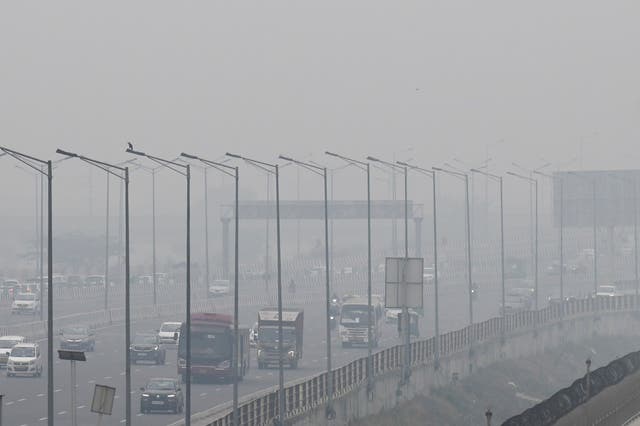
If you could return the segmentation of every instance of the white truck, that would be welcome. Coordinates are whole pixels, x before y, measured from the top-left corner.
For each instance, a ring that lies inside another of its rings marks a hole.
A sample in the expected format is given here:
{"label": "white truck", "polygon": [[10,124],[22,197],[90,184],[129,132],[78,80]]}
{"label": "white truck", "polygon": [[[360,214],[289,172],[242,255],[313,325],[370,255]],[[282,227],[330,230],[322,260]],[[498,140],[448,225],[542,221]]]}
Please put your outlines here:
{"label": "white truck", "polygon": [[[350,296],[343,299],[340,316],[339,334],[343,347],[350,347],[354,345],[368,345],[369,306],[367,297],[355,296]],[[371,317],[371,328],[372,346],[377,348],[381,335],[381,320],[384,314],[380,305],[376,299],[372,298],[372,304],[370,309]]]}

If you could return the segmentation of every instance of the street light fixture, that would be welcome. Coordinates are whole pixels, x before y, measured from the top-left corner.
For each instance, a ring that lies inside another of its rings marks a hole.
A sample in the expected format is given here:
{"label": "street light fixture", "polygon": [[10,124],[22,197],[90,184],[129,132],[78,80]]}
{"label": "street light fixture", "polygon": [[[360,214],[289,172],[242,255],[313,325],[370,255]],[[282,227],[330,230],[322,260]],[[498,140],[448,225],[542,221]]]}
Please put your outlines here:
{"label": "street light fixture", "polygon": [[185,340],[186,352],[185,373],[184,375],[186,388],[185,397],[186,401],[185,406],[185,426],[191,426],[191,258],[190,235],[191,216],[190,211],[190,164],[184,164],[154,156],[140,151],[136,151],[130,146],[125,152],[147,158],[160,166],[164,167],[186,178],[186,277],[186,336]]}
{"label": "street light fixture", "polygon": [[638,195],[637,190],[637,177],[630,179],[611,173],[610,172],[609,176],[620,181],[624,183],[629,183],[632,185],[633,201],[633,209],[634,249],[635,294],[637,299],[639,292],[639,287],[640,283],[639,278],[638,251],[638,234],[637,230],[638,226],[638,220],[637,199]]}
{"label": "street light fixture", "polygon": [[539,297],[538,284],[539,286],[538,277],[538,232],[538,180],[530,177],[509,171],[505,173],[507,174],[516,177],[534,185],[535,215],[535,238],[534,261],[534,283],[536,296],[535,299],[535,310],[538,310]]}
{"label": "street light fixture", "polygon": [[[47,177],[48,183],[48,254],[48,272],[47,317],[47,414],[47,422],[48,426],[53,426],[54,422],[54,392],[53,383],[54,379],[53,374],[54,365],[53,352],[53,261],[52,210],[52,160],[42,160],[32,156],[18,152],[8,148],[0,146],[0,156],[8,155],[12,157],[38,172]],[[46,165],[46,172],[42,169]]]}
{"label": "street light fixture", "polygon": [[[224,174],[233,178],[235,183],[235,194],[234,217],[235,224],[234,277],[234,333],[233,356],[232,367],[234,372],[233,391],[233,425],[236,426],[240,425],[238,405],[238,384],[239,380],[238,361],[238,343],[239,305],[239,168],[230,166],[222,163],[204,159],[194,155],[189,154],[182,152],[181,157],[199,161],[205,165],[205,174],[208,167],[213,168]],[[207,279],[207,286],[210,284]]]}
{"label": "street light fixture", "polygon": [[593,274],[594,294],[594,298],[598,290],[598,271],[597,266],[598,262],[597,259],[598,255],[597,250],[597,223],[596,184],[596,179],[587,177],[582,175],[575,172],[569,171],[568,174],[572,175],[591,183],[592,187],[593,230],[593,249],[594,253],[593,264]]}
{"label": "street light fixture", "polygon": [[[559,232],[559,272],[560,276],[559,280],[560,290],[560,302],[564,308],[564,257],[563,243],[564,211],[564,180],[559,177],[544,173],[538,170],[534,170],[533,173],[547,178],[554,182],[557,180],[559,181],[559,204],[560,216],[559,223],[560,221]],[[561,314],[564,315],[564,309],[562,308]]]}
{"label": "street light fixture", "polygon": [[328,193],[327,168],[319,165],[308,162],[303,162],[280,154],[279,158],[289,162],[307,170],[323,178],[324,209],[325,253],[325,274],[326,312],[326,334],[327,372],[327,395],[328,399],[326,413],[327,419],[332,419],[336,416],[333,407],[333,396],[334,390],[332,366],[331,343],[330,310],[331,297],[330,296],[330,275],[329,252],[329,236],[328,213]]}
{"label": "street light fixture", "polygon": [[[367,161],[376,162],[390,168],[395,178],[395,171],[399,169],[403,171],[404,175],[404,227],[405,234],[404,238],[405,248],[405,262],[407,262],[409,257],[408,240],[408,166],[389,162],[371,156],[367,156]],[[410,346],[410,320],[408,308],[405,301],[404,305],[402,308],[402,316],[405,324],[404,329],[405,336],[404,361],[404,365],[402,377],[400,384],[407,384],[410,376],[411,355]]]}
{"label": "street light fixture", "polygon": [[279,165],[267,163],[239,155],[227,152],[226,156],[233,158],[242,160],[251,165],[257,168],[275,176],[276,198],[276,221],[277,255],[277,293],[278,315],[278,334],[279,368],[278,417],[278,425],[284,426],[285,410],[284,375],[283,355],[283,337],[282,314],[282,281],[281,258],[281,243],[280,220],[280,205],[279,182]]}
{"label": "street light fixture", "polygon": [[366,173],[367,209],[367,295],[368,303],[367,326],[368,339],[367,344],[368,353],[367,354],[367,393],[370,398],[373,394],[374,387],[373,376],[372,351],[372,318],[371,314],[372,306],[372,293],[371,248],[371,208],[370,163],[357,160],[331,152],[325,151],[325,155],[340,159],[348,164],[356,167]]}
{"label": "street light fixture", "polygon": [[471,234],[470,211],[469,188],[469,178],[468,174],[462,172],[445,169],[437,167],[433,167],[432,170],[441,172],[463,179],[465,184],[465,218],[467,245],[467,256],[468,294],[469,316],[469,324],[473,325],[473,291],[472,268],[471,245]]}
{"label": "street light fixture", "polygon": [[423,168],[403,162],[398,161],[397,164],[432,178],[432,187],[433,197],[432,201],[433,211],[433,239],[434,261],[434,300],[435,310],[434,334],[435,348],[434,346],[435,357],[434,364],[436,369],[439,369],[440,349],[440,339],[439,316],[439,291],[438,262],[437,239],[437,213],[436,190],[436,171]]}
{"label": "street light fixture", "polygon": [[[503,197],[503,178],[500,176],[474,168],[470,170],[473,173],[478,173],[486,176],[487,178],[499,182],[500,214],[500,228],[501,250],[501,298],[502,302],[501,315],[503,318],[505,314],[505,266],[504,264],[505,260],[504,237],[504,220]],[[502,332],[504,332],[504,322],[502,322]]]}
{"label": "street light fixture", "polygon": [[[59,149],[55,153],[71,158],[77,158],[92,166],[96,167],[103,170],[109,175],[115,176],[124,182],[125,188],[125,382],[126,400],[125,417],[127,424],[131,424],[131,380],[130,357],[131,332],[130,309],[130,247],[129,182],[129,168],[114,164],[111,164]],[[109,285],[105,279],[105,293]],[[117,170],[122,173],[116,173],[112,169]]]}

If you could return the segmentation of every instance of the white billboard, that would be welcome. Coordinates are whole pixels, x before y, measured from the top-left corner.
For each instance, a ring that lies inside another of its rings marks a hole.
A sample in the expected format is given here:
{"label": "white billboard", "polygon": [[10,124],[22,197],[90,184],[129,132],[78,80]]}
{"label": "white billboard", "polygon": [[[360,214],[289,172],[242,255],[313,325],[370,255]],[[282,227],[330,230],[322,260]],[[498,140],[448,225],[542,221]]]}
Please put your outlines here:
{"label": "white billboard", "polygon": [[423,284],[424,258],[387,257],[385,264],[385,308],[400,308],[405,307],[419,309],[423,309]]}

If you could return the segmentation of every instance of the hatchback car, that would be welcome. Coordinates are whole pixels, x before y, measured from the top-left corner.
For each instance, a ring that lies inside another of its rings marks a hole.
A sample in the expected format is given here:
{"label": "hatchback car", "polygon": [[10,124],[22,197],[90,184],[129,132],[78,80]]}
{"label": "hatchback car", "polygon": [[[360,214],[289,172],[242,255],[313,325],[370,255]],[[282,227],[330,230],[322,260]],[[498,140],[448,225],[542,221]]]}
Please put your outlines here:
{"label": "hatchback car", "polygon": [[83,326],[71,326],[60,329],[60,349],[71,350],[91,351],[92,353],[95,349],[95,339],[93,330]]}
{"label": "hatchback car", "polygon": [[36,343],[21,343],[14,346],[11,351],[7,363],[7,377],[17,376],[19,375],[36,377],[41,376],[43,368],[42,356],[39,345]]}
{"label": "hatchback car", "polygon": [[165,364],[166,350],[162,346],[157,335],[155,334],[136,334],[130,347],[130,356],[131,362],[135,364],[139,361],[153,361],[157,364]]}
{"label": "hatchback car", "polygon": [[144,387],[140,388],[141,392],[140,405],[140,413],[146,413],[155,410],[169,411],[175,413],[183,412],[184,401],[184,397],[178,380],[171,378],[151,378]]}

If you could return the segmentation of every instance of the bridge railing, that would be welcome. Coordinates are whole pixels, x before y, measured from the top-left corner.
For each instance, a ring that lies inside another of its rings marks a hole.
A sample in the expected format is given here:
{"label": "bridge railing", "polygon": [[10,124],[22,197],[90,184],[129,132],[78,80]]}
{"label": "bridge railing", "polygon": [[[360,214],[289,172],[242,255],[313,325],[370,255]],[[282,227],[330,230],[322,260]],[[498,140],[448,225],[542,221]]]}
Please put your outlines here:
{"label": "bridge railing", "polygon": [[[634,294],[625,296],[591,298],[571,300],[551,305],[538,311],[523,311],[501,318],[492,318],[440,336],[440,357],[445,358],[453,354],[470,349],[472,345],[492,340],[506,335],[522,332],[563,320],[574,319],[593,314],[632,311],[638,309],[639,301]],[[285,418],[294,418],[327,402],[327,373],[325,372],[288,384],[285,389]],[[272,388],[247,397],[240,403],[240,422],[244,425],[259,425],[270,424],[278,415],[278,389]],[[334,386],[334,398],[339,398],[365,383],[367,376],[367,358],[363,357],[350,362],[332,371]],[[374,377],[398,370],[402,367],[404,346],[398,345],[373,353],[372,368]],[[434,362],[436,354],[435,338],[432,338],[411,342],[412,366],[416,367]],[[232,424],[232,412],[229,406],[225,405],[211,413],[203,424],[210,426],[226,426]],[[181,421],[171,424],[176,426],[181,425]]]}

